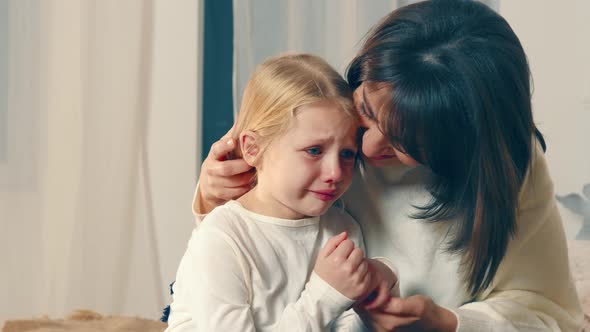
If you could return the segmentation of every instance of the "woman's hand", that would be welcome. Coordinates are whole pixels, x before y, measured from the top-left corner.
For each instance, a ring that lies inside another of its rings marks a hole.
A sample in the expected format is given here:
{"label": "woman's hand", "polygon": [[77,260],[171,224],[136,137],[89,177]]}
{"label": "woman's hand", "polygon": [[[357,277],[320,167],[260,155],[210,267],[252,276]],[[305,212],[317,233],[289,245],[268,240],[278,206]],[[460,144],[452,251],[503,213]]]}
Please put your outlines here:
{"label": "woman's hand", "polygon": [[424,331],[445,331],[452,332],[456,331],[457,325],[457,319],[454,313],[443,307],[436,305],[430,298],[420,295],[415,295],[407,298],[391,297],[388,302],[378,308],[368,310],[359,305],[355,306],[355,309],[366,325],[371,327],[375,331],[401,331],[405,332]]}
{"label": "woman's hand", "polygon": [[250,166],[242,159],[231,159],[236,147],[236,141],[230,137],[234,127],[232,127],[221,139],[212,145],[207,157],[202,164],[199,179],[199,184],[195,207],[198,213],[208,213],[214,208],[226,202],[226,201],[240,197],[251,189],[255,169]]}
{"label": "woman's hand", "polygon": [[368,264],[364,258],[363,250],[355,246],[351,239],[347,239],[347,234],[344,232],[331,238],[320,251],[313,271],[322,279],[346,297],[353,300],[357,300],[368,293],[370,285],[370,277]]}

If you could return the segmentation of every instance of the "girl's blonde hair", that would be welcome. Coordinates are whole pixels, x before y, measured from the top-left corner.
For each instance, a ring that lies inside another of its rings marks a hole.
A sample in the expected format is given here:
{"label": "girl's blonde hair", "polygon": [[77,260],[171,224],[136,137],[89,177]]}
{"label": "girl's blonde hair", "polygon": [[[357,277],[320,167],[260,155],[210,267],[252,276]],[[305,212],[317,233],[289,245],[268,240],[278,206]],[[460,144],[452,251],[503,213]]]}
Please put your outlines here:
{"label": "girl's blonde hair", "polygon": [[[336,103],[343,112],[356,120],[357,116],[352,103],[352,91],[346,81],[326,62],[317,56],[306,54],[288,54],[268,59],[256,68],[254,73],[246,85],[239,114],[232,136],[237,139],[242,131],[249,130],[256,134],[260,155],[271,140],[275,139],[285,132],[298,107],[316,102],[327,101]],[[240,149],[238,147],[235,152],[241,157]]]}

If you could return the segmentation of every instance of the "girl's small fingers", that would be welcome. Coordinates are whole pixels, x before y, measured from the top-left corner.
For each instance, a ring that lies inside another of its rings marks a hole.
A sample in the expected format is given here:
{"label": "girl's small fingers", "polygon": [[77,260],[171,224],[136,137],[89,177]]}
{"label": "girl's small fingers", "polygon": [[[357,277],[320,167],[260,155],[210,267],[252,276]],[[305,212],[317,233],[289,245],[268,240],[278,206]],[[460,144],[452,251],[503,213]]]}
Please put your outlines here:
{"label": "girl's small fingers", "polygon": [[337,260],[342,262],[347,260],[349,256],[352,252],[354,250],[355,246],[353,241],[349,239],[346,239],[342,241],[338,245],[333,251],[334,252],[330,255],[332,256]]}
{"label": "girl's small fingers", "polygon": [[328,240],[324,246],[320,251],[319,255],[324,258],[330,256],[339,245],[347,238],[347,234],[346,232],[342,232],[342,233],[332,237]]}
{"label": "girl's small fingers", "polygon": [[368,272],[368,263],[365,261],[361,261],[361,262],[356,269],[356,273],[363,278],[363,279],[369,275]]}
{"label": "girl's small fingers", "polygon": [[[364,264],[367,265],[366,261],[364,259],[364,253],[362,249],[358,247],[357,247],[352,250],[352,251],[348,257],[348,261],[354,269],[354,270],[358,270],[358,269],[362,263],[366,263]],[[368,269],[368,265],[364,267]]]}

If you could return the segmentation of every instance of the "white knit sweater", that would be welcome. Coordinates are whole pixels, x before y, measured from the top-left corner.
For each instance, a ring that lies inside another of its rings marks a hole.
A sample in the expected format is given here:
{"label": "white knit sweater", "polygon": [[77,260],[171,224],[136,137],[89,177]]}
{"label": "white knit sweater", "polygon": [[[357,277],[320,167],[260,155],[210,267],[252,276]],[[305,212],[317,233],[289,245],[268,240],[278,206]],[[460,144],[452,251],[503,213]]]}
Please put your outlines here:
{"label": "white knit sweater", "polygon": [[349,212],[361,225],[369,256],[384,256],[395,266],[400,280],[401,297],[419,294],[431,297],[436,303],[453,311],[458,317],[458,331],[495,331],[499,332],[520,331],[579,331],[583,316],[569,269],[566,241],[544,155],[536,142],[532,167],[526,177],[519,198],[517,217],[517,235],[509,243],[506,255],[501,263],[491,286],[475,301],[470,303],[464,277],[459,268],[460,257],[445,252],[443,248],[450,221],[430,223],[409,218],[410,214],[417,211],[411,205],[421,205],[430,200],[431,196],[424,188],[424,180],[430,175],[424,167],[404,168],[367,169],[365,178],[358,177],[345,198]]}

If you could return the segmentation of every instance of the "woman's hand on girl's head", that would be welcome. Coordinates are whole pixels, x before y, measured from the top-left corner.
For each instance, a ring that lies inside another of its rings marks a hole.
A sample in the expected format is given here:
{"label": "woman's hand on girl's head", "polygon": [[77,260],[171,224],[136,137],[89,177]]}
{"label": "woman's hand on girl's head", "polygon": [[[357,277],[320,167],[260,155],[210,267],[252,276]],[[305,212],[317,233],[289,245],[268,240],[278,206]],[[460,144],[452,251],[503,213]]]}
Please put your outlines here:
{"label": "woman's hand on girl's head", "polygon": [[234,151],[237,143],[231,137],[232,128],[226,135],[212,145],[208,155],[202,164],[199,179],[199,186],[197,196],[198,203],[196,205],[200,211],[195,211],[198,213],[208,213],[214,208],[226,202],[226,201],[240,197],[251,189],[254,174],[254,169],[242,159],[232,159],[228,158]]}
{"label": "woman's hand on girl's head", "polygon": [[355,247],[354,243],[347,238],[347,234],[344,232],[331,238],[321,250],[316,261],[314,272],[321,278],[339,292],[350,299],[357,300],[368,293],[370,285],[370,275],[368,272],[369,266],[365,259],[362,249]]}
{"label": "woman's hand on girl's head", "polygon": [[457,325],[457,318],[454,313],[449,310],[434,303],[430,298],[420,295],[416,295],[405,298],[391,297],[385,304],[378,308],[368,310],[361,308],[355,308],[365,323],[376,331],[406,331],[411,332],[416,331],[447,331],[452,332],[456,331]]}

